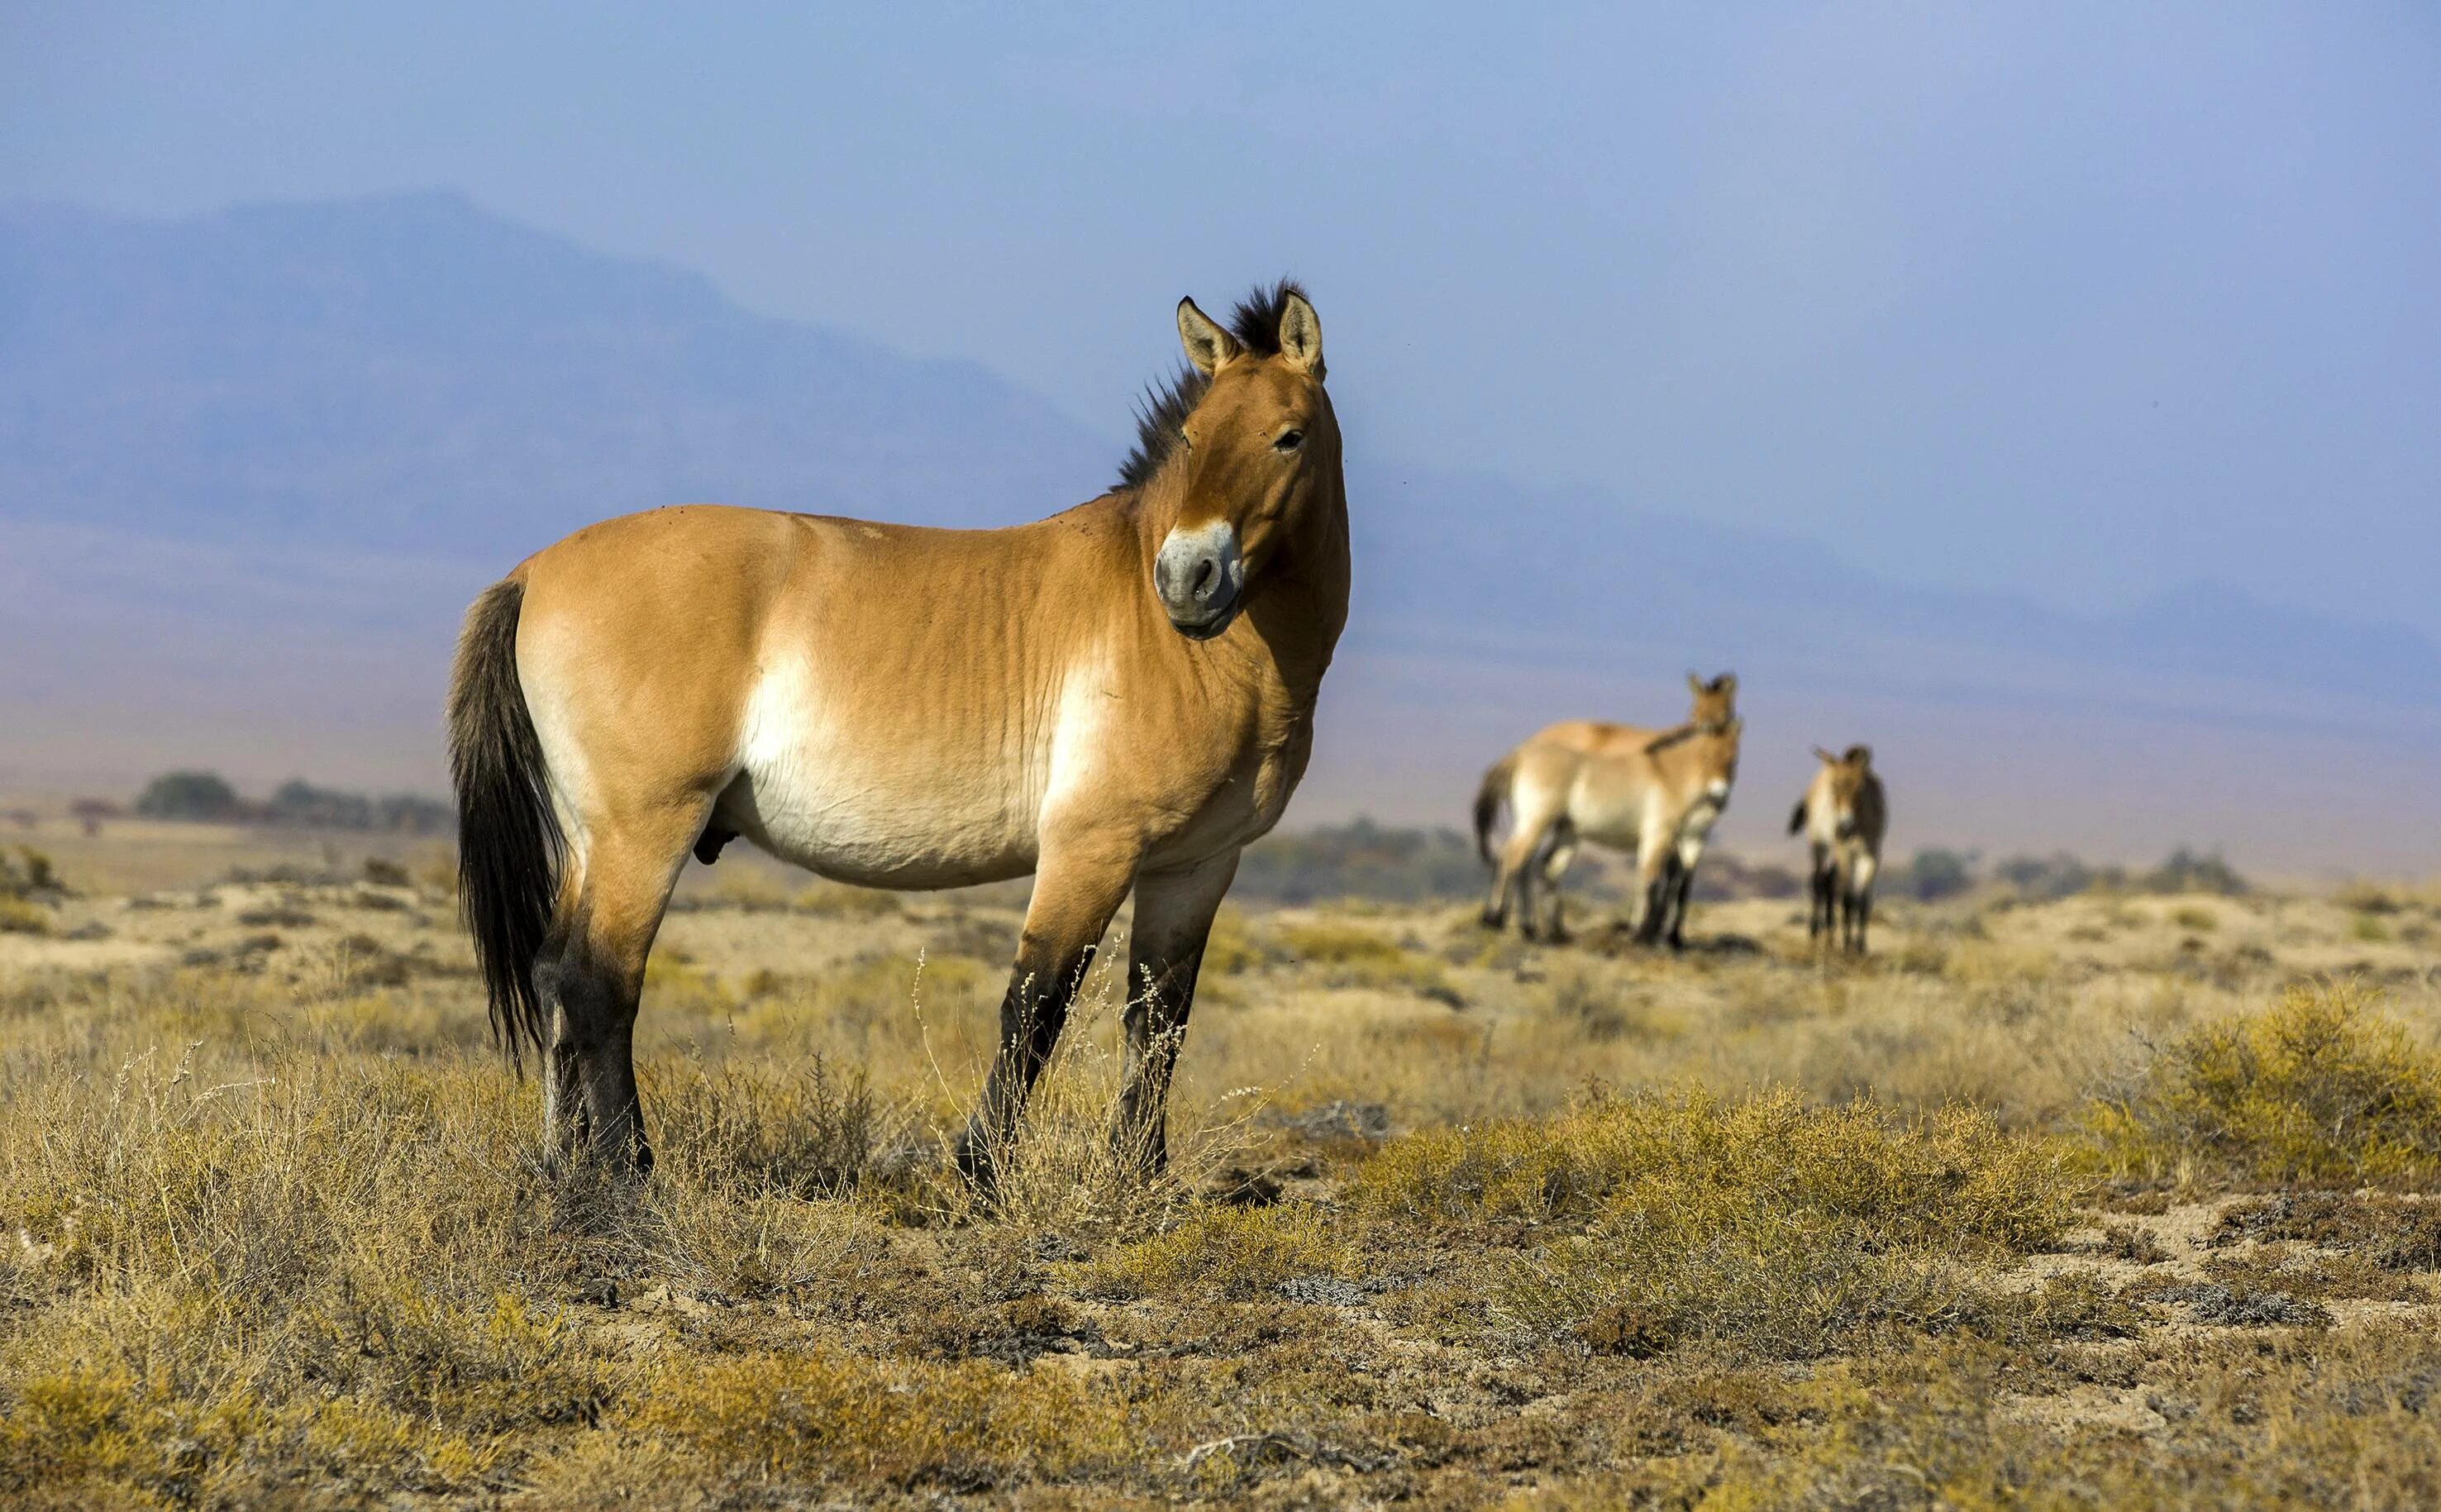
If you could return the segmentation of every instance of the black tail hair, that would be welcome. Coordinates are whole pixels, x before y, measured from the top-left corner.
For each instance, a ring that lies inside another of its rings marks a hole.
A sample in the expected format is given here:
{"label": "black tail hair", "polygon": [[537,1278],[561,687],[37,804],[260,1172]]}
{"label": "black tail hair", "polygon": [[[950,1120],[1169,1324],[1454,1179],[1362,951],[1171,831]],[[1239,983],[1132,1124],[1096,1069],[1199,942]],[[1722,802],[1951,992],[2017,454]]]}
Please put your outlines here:
{"label": "black tail hair", "polygon": [[458,808],[461,915],[472,938],[487,990],[493,1035],[522,1071],[522,1047],[542,1052],[547,1010],[534,978],[534,968],[551,927],[567,845],[550,798],[544,756],[518,680],[515,651],[524,585],[511,578],[490,587],[470,608],[458,647],[447,701],[449,756]]}
{"label": "black tail hair", "polygon": [[1517,758],[1513,752],[1487,770],[1474,805],[1474,823],[1479,854],[1486,865],[1495,864],[1489,837],[1502,803],[1506,797]]}
{"label": "black tail hair", "polygon": [[1800,832],[1806,822],[1808,802],[1801,797],[1793,810],[1789,823],[1788,833],[1793,836]]}

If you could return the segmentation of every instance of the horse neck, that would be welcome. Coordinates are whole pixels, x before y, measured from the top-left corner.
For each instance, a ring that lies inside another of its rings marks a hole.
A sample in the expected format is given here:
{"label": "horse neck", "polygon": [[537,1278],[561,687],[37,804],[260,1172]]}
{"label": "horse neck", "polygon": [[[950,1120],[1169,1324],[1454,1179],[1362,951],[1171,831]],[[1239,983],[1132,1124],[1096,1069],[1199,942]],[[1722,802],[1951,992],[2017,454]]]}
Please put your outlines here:
{"label": "horse neck", "polygon": [[1304,519],[1269,565],[1271,581],[1248,609],[1291,688],[1311,699],[1330,660],[1347,620],[1352,572],[1344,479],[1335,465],[1324,480],[1321,494],[1311,501]]}

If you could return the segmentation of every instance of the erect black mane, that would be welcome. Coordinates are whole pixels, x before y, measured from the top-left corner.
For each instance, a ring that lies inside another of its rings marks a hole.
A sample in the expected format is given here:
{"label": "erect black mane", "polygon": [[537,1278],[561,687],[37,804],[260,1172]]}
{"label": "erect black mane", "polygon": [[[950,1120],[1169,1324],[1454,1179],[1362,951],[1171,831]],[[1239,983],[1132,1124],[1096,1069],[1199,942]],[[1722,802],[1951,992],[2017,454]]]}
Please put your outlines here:
{"label": "erect black mane", "polygon": [[[1148,386],[1137,407],[1137,438],[1120,469],[1116,489],[1141,489],[1184,441],[1184,422],[1204,394],[1209,379],[1192,367],[1181,367],[1166,380]],[[1237,304],[1228,321],[1231,334],[1239,345],[1257,357],[1278,355],[1280,319],[1290,297],[1307,298],[1298,282],[1284,278],[1267,289],[1259,285]]]}

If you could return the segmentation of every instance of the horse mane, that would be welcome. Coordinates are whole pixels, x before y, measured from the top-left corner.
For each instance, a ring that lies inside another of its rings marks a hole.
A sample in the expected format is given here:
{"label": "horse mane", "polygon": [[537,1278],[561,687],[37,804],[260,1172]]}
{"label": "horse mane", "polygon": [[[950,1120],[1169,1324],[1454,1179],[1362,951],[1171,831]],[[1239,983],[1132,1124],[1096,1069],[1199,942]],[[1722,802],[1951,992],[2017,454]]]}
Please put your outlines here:
{"label": "horse mane", "polygon": [[[1184,442],[1184,423],[1208,389],[1209,378],[1192,367],[1180,367],[1166,379],[1147,386],[1136,407],[1137,431],[1135,443],[1121,465],[1116,490],[1142,490]],[[1248,353],[1260,358],[1278,355],[1280,321],[1290,297],[1306,298],[1300,283],[1285,277],[1268,288],[1258,285],[1236,305],[1228,323],[1231,335]]]}

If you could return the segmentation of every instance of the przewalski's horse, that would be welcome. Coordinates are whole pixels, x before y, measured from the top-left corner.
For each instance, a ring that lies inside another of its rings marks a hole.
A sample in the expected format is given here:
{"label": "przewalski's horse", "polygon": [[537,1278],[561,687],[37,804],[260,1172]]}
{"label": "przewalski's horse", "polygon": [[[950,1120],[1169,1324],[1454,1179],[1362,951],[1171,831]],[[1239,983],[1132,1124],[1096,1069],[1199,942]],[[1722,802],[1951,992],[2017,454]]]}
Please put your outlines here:
{"label": "przewalski's horse", "polygon": [[1832,930],[1835,902],[1841,946],[1863,955],[1871,910],[1871,895],[1887,829],[1888,811],[1883,783],[1871,768],[1871,749],[1859,743],[1836,757],[1818,746],[1813,749],[1821,765],[1791,814],[1788,833],[1807,835],[1812,851],[1809,937],[1817,938]]}
{"label": "przewalski's horse", "polygon": [[[1473,812],[1479,853],[1487,865],[1498,865],[1490,840],[1502,804],[1507,800],[1516,762],[1528,751],[1541,746],[1582,755],[1633,756],[1641,753],[1670,731],[1596,720],[1566,720],[1546,726],[1488,769],[1478,788]],[[1727,671],[1707,682],[1691,670],[1686,675],[1691,701],[1687,722],[1679,729],[1712,732],[1723,729],[1735,715],[1734,701],[1738,679]],[[1495,926],[1503,921],[1488,904],[1483,922]]]}
{"label": "przewalski's horse", "polygon": [[[1622,756],[1585,756],[1556,746],[1528,743],[1487,774],[1487,784],[1500,778],[1512,817],[1512,831],[1498,855],[1484,918],[1494,928],[1505,922],[1513,898],[1527,938],[1565,938],[1559,884],[1580,844],[1588,841],[1635,853],[1641,908],[1635,936],[1639,944],[1684,943],[1680,928],[1686,879],[1727,800],[1737,766],[1744,721],[1734,717],[1719,727],[1685,726],[1658,737],[1640,750]],[[1537,875],[1552,895],[1547,924],[1538,925],[1535,891]],[[1489,856],[1488,827],[1478,829],[1478,844]]]}
{"label": "przewalski's horse", "polygon": [[1177,326],[1192,367],[1152,395],[1118,485],[1099,499],[1031,525],[957,532],[726,507],[678,506],[595,524],[530,557],[474,604],[458,651],[447,712],[460,819],[461,893],[499,1038],[542,1055],[546,1125],[556,1149],[650,1165],[630,1046],[647,956],[679,867],[736,836],[829,878],[885,888],[940,888],[1035,874],[988,1079],[956,1152],[964,1171],[986,1188],[1105,928],[1132,888],[1126,1068],[1113,1134],[1125,1155],[1148,1171],[1166,1161],[1165,1104],[1208,930],[1245,844],[1273,828],[1308,764],[1317,691],[1346,620],[1351,566],[1340,444],[1313,307],[1286,282],[1241,303],[1226,329],[1183,300]]}

